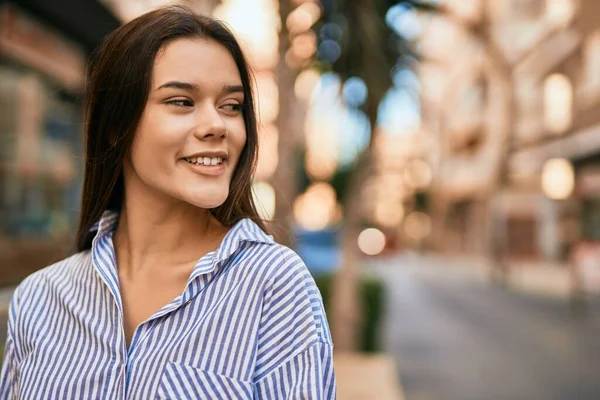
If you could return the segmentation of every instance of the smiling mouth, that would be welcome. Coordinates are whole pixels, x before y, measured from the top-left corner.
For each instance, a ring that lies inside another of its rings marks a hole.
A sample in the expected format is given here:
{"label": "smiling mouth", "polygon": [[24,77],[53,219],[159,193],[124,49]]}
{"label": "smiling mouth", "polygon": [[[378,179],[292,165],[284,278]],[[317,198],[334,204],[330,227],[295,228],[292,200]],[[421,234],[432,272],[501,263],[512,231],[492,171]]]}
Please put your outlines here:
{"label": "smiling mouth", "polygon": [[221,157],[187,157],[189,158],[184,158],[185,161],[190,164],[208,166],[218,166],[223,164],[225,160]]}
{"label": "smiling mouth", "polygon": [[[226,169],[227,159],[222,159],[214,161],[210,160],[206,162],[204,160],[200,161],[199,160],[193,161],[193,157],[192,159],[182,159],[181,161],[187,165],[192,171],[198,174],[208,176],[219,176],[224,174]],[[217,162],[214,165],[213,162]]]}

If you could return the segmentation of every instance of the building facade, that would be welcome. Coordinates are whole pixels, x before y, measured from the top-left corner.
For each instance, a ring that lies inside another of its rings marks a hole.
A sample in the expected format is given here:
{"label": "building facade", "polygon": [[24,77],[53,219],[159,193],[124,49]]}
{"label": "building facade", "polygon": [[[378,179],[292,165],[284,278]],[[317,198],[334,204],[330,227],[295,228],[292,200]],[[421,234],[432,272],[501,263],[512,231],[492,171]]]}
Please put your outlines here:
{"label": "building facade", "polygon": [[26,1],[0,1],[0,256],[0,286],[10,285],[18,282],[32,272],[61,258],[72,249],[72,238],[77,222],[83,166],[83,120],[82,99],[87,55],[101,40],[103,36],[119,25],[117,19],[105,8],[95,1]]}
{"label": "building facade", "polygon": [[[509,259],[560,262],[569,260],[578,243],[587,238],[596,238],[598,215],[596,196],[599,186],[598,162],[600,151],[600,117],[596,110],[600,104],[600,21],[593,17],[600,12],[600,4],[592,0],[508,0],[500,2],[479,1],[477,5],[451,24],[465,51],[464,61],[450,61],[449,78],[438,85],[438,103],[433,102],[428,124],[437,131],[442,144],[438,155],[438,178],[433,192],[436,208],[434,247],[442,251],[453,251]],[[551,199],[547,190],[568,190],[570,182],[569,172],[544,171],[551,159],[566,160],[574,169],[574,190],[561,200]],[[436,75],[425,73],[424,80]]]}

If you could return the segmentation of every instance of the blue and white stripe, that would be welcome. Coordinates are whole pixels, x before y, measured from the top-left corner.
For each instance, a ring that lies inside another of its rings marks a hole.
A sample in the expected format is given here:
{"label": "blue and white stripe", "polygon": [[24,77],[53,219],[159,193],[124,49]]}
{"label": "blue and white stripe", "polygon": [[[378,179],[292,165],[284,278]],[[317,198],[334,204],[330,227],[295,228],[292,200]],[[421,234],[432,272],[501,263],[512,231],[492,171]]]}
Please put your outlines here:
{"label": "blue and white stripe", "polygon": [[136,329],[129,349],[126,348],[122,309],[112,237],[119,215],[107,211],[94,229],[98,230],[90,250],[79,253],[31,275],[16,290],[11,302],[4,362],[0,379],[0,399],[252,399],[335,399],[336,391],[332,354],[332,342],[318,289],[302,260],[290,249],[276,243],[250,219],[240,220],[227,234],[218,250],[208,253],[198,261],[183,292]]}

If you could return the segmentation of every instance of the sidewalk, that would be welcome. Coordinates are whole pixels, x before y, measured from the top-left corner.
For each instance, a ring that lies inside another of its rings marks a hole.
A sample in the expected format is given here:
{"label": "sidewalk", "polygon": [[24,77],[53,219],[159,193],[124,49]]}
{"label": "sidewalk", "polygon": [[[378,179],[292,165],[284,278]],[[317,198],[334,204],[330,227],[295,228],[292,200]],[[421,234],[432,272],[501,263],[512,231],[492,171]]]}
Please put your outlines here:
{"label": "sidewalk", "polygon": [[368,400],[372,399],[383,400],[405,400],[404,392],[399,381],[399,375],[395,361],[390,356],[383,354],[374,354],[346,353],[336,354],[334,350],[334,365],[337,383],[337,392],[339,400]]}

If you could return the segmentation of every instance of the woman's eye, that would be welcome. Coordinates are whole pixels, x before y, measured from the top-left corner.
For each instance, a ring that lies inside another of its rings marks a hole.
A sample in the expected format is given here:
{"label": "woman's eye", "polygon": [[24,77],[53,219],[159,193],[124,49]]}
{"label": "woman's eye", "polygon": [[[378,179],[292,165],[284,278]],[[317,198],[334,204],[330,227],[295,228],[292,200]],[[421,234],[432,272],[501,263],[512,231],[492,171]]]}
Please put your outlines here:
{"label": "woman's eye", "polygon": [[170,100],[165,103],[172,105],[179,107],[191,107],[194,105],[192,101],[188,99],[173,99],[175,100]]}
{"label": "woman's eye", "polygon": [[223,107],[228,111],[235,112],[239,112],[242,110],[243,106],[242,104],[236,103],[232,103],[228,104],[225,104]]}

